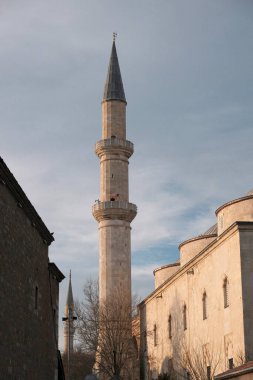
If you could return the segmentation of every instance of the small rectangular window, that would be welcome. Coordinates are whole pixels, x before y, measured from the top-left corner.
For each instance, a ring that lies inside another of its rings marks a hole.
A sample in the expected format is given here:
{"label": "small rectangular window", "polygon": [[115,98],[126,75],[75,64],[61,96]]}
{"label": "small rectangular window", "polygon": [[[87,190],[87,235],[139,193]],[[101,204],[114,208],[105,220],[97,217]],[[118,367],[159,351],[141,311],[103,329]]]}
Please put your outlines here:
{"label": "small rectangular window", "polygon": [[168,331],[169,339],[172,339],[172,319],[171,315],[169,315],[168,322]]}
{"label": "small rectangular window", "polygon": [[231,359],[228,359],[229,369],[233,369],[234,365],[233,362],[233,358],[229,358]]}
{"label": "small rectangular window", "polygon": [[223,292],[224,304],[224,308],[227,308],[229,305],[229,301],[228,286],[228,281],[226,277],[223,283]]}
{"label": "small rectangular window", "polygon": [[207,380],[211,380],[211,366],[207,366]]}
{"label": "small rectangular window", "polygon": [[145,352],[147,349],[147,331],[145,330],[143,334],[143,351]]}
{"label": "small rectangular window", "polygon": [[34,307],[36,311],[38,308],[38,286],[36,286],[35,288],[35,292]]}
{"label": "small rectangular window", "polygon": [[202,298],[202,304],[203,316],[203,320],[207,319],[207,296],[205,291]]}
{"label": "small rectangular window", "polygon": [[184,330],[187,330],[187,310],[186,305],[184,305],[183,312],[183,326]]}
{"label": "small rectangular window", "polygon": [[157,327],[155,323],[153,332],[154,334],[154,346],[157,346]]}

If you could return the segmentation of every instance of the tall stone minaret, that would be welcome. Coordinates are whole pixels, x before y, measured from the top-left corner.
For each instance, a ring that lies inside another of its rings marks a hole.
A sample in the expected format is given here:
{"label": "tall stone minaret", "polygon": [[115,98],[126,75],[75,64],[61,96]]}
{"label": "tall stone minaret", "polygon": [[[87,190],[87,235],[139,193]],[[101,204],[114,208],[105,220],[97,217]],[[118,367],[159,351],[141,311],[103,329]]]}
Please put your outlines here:
{"label": "tall stone minaret", "polygon": [[[70,270],[68,291],[64,315],[65,313],[64,324],[64,353],[67,354],[73,352],[73,345],[74,331],[74,327],[73,323],[75,318],[74,317],[74,305],[72,288],[71,277],[71,272]],[[68,349],[69,346],[69,351]]]}
{"label": "tall stone minaret", "polygon": [[99,248],[100,252],[99,271],[99,290],[100,304],[105,302],[119,290],[123,295],[125,303],[131,307],[131,231],[130,223],[136,215],[137,211],[137,207],[133,204],[129,203],[128,174],[128,159],[133,153],[134,148],[132,143],[126,139],[126,101],[114,39],[110,59],[102,103],[102,139],[96,143],[96,153],[100,160],[100,198],[93,207],[93,215],[99,224]]}

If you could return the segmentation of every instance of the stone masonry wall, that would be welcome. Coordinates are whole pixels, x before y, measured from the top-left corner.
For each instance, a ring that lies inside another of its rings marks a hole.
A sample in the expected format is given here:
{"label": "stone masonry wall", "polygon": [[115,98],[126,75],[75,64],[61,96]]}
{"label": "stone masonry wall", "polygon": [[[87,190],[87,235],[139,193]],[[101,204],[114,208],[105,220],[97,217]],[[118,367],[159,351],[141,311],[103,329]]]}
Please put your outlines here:
{"label": "stone masonry wall", "polygon": [[50,293],[50,287],[48,265],[48,246],[43,241],[40,235],[22,209],[18,207],[17,202],[4,184],[0,184],[0,285],[1,289],[0,298],[0,365],[1,379],[26,380],[32,379],[41,380],[49,380],[57,378],[57,346],[54,331],[54,318]]}
{"label": "stone masonry wall", "polygon": [[253,305],[252,301],[253,281],[253,223],[241,222],[240,225],[240,248],[241,260],[242,282],[242,287],[243,295],[242,293],[243,305],[244,330],[245,340],[245,361],[253,360],[253,331],[252,327],[253,321]]}

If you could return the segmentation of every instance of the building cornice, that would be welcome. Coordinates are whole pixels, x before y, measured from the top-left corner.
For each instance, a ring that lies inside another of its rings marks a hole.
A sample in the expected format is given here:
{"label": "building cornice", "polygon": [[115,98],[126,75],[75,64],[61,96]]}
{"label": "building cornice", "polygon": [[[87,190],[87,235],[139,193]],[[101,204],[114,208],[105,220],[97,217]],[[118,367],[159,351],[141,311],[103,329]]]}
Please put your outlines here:
{"label": "building cornice", "polygon": [[203,239],[206,239],[214,237],[214,238],[217,237],[217,234],[211,234],[207,235],[203,234],[204,235],[200,235],[186,240],[179,244],[181,245],[178,246],[178,250],[179,249],[186,244],[190,243],[191,242]]}
{"label": "building cornice", "polygon": [[56,279],[59,283],[65,278],[64,274],[62,273],[56,265],[55,263],[48,263],[48,267],[50,272]]}
{"label": "building cornice", "polygon": [[180,266],[180,262],[179,261],[177,262],[161,266],[153,270],[153,274],[155,275],[155,273],[161,270],[172,267],[179,266]]}
{"label": "building cornice", "polygon": [[11,193],[15,199],[18,207],[22,208],[27,216],[30,220],[33,227],[35,227],[41,236],[43,240],[49,245],[55,240],[40,217],[35,209],[18,183],[13,174],[12,174],[2,158],[0,156],[0,184],[5,185]]}
{"label": "building cornice", "polygon": [[170,276],[167,280],[158,287],[145,298],[138,306],[141,307],[148,303],[154,298],[155,298],[160,294],[175,281],[182,276],[188,272],[191,273],[195,273],[191,271],[194,270],[194,266],[207,257],[214,249],[225,241],[229,237],[233,235],[236,231],[243,230],[253,230],[253,222],[241,221],[243,222],[235,222],[213,241],[200,252],[195,256],[181,268]]}
{"label": "building cornice", "polygon": [[215,376],[214,377],[215,380],[222,380],[234,378],[238,377],[245,374],[252,373],[253,373],[253,361],[249,361],[251,362],[246,363],[241,366],[237,367],[227,371]]}
{"label": "building cornice", "polygon": [[227,202],[218,208],[215,212],[216,216],[217,216],[218,213],[224,208],[225,208],[230,205],[246,200],[251,199],[253,199],[253,195],[246,195],[246,196],[232,200],[228,202]]}

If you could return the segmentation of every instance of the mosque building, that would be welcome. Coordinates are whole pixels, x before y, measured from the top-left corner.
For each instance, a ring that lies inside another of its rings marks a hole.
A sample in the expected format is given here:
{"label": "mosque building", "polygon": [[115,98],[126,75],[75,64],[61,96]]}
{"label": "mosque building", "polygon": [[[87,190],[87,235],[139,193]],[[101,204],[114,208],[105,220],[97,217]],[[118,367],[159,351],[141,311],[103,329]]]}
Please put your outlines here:
{"label": "mosque building", "polygon": [[202,234],[182,242],[179,246],[180,260],[158,268],[154,270],[155,290],[142,301],[139,306],[140,330],[140,349],[141,379],[157,379],[159,374],[166,373],[173,373],[176,378],[195,378],[192,373],[199,373],[201,379],[213,379],[213,376],[233,368],[253,359],[253,304],[252,300],[253,288],[253,190],[244,196],[226,203],[216,210],[217,223]]}

